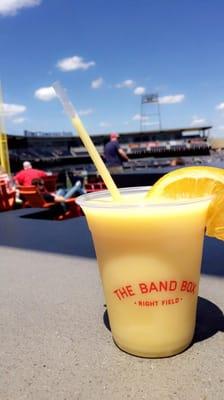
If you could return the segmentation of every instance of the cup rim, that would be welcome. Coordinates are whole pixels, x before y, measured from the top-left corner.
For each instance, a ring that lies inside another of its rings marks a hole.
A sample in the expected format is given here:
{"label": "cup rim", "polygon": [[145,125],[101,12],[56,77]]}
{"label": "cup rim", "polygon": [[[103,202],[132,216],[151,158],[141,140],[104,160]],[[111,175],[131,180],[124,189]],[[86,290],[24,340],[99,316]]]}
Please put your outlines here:
{"label": "cup rim", "polygon": [[[108,190],[101,190],[99,191],[84,194],[76,198],[76,203],[80,206],[84,208],[96,208],[113,209],[140,208],[145,207],[149,208],[162,207],[172,207],[188,205],[203,202],[201,203],[211,201],[213,197],[212,195],[208,196],[178,199],[166,200],[158,202],[155,200],[151,201],[142,199],[144,201],[137,203],[125,203],[113,201],[109,202],[103,202],[107,198],[112,198]],[[152,186],[136,186],[138,187],[133,187],[119,188],[120,193],[124,195],[131,193],[135,194],[146,193]]]}

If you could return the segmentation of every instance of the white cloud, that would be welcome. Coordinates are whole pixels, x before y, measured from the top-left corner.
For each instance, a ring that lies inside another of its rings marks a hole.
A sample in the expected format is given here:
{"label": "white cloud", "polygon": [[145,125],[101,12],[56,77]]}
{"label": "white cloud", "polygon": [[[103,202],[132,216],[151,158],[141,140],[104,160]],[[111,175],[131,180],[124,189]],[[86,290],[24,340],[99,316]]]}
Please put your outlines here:
{"label": "white cloud", "polygon": [[104,128],[112,126],[111,125],[111,124],[107,122],[102,121],[102,122],[99,123],[99,126]]}
{"label": "white cloud", "polygon": [[148,121],[149,120],[149,116],[139,115],[141,114],[135,114],[132,119],[133,120],[138,121],[142,120],[140,121]]}
{"label": "white cloud", "polygon": [[173,104],[182,102],[185,98],[185,95],[183,94],[178,94],[176,95],[171,95],[167,96],[159,97],[159,103],[162,104]]}
{"label": "white cloud", "polygon": [[15,124],[19,124],[23,123],[26,119],[22,117],[18,117],[20,118],[16,118],[11,121]]}
{"label": "white cloud", "polygon": [[0,0],[0,15],[5,16],[12,16],[16,15],[19,10],[23,8],[33,7],[36,6],[40,5],[42,0]]}
{"label": "white cloud", "polygon": [[44,87],[37,89],[34,94],[34,96],[38,99],[42,101],[50,101],[56,97],[58,97],[57,96],[55,92],[53,87]]}
{"label": "white cloud", "polygon": [[91,84],[91,88],[93,89],[97,89],[102,86],[103,82],[103,78],[100,77],[98,78],[97,79],[92,81]]}
{"label": "white cloud", "polygon": [[194,116],[191,123],[191,126],[200,126],[206,123],[206,119],[195,116]]}
{"label": "white cloud", "polygon": [[94,61],[85,62],[82,57],[76,56],[72,56],[74,57],[70,57],[62,59],[58,61],[57,66],[60,70],[68,72],[67,71],[79,70],[79,69],[83,70],[87,70],[89,68],[96,65]]}
{"label": "white cloud", "polygon": [[135,114],[132,119],[132,120],[137,121],[141,121],[141,125],[144,126],[149,126],[158,125],[158,120],[157,122],[155,121],[150,121],[150,117],[145,115]]}
{"label": "white cloud", "polygon": [[219,104],[216,106],[216,109],[221,111],[224,110],[224,102]]}
{"label": "white cloud", "polygon": [[145,88],[143,87],[136,87],[134,91],[134,94],[137,95],[143,95],[145,92]]}
{"label": "white cloud", "polygon": [[150,117],[145,115],[135,114],[132,119],[132,120],[137,121],[141,121],[141,124],[145,126],[154,125],[158,125],[158,122],[152,121],[150,121]]}
{"label": "white cloud", "polygon": [[158,124],[158,120],[157,122],[155,121],[144,121],[143,120],[142,125],[147,126],[159,125]]}
{"label": "white cloud", "polygon": [[80,116],[85,116],[89,115],[93,113],[93,109],[89,108],[90,109],[83,110],[79,110],[78,113]]}
{"label": "white cloud", "polygon": [[216,129],[220,131],[224,131],[224,126],[219,126],[215,127]]}
{"label": "white cloud", "polygon": [[116,88],[133,88],[135,86],[135,82],[132,80],[131,80],[127,79],[129,80],[124,80],[124,81],[115,85]]}
{"label": "white cloud", "polygon": [[22,105],[12,104],[3,103],[2,108],[2,110],[0,110],[0,115],[7,118],[11,118],[15,116],[25,112],[26,110],[26,106]]}

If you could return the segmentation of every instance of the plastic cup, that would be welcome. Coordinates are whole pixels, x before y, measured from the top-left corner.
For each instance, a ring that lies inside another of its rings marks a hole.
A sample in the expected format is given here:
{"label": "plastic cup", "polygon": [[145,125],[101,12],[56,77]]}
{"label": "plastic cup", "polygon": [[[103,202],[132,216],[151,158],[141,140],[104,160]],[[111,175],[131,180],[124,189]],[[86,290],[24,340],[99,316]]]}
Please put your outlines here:
{"label": "plastic cup", "polygon": [[148,189],[144,187],[121,189],[123,203],[118,203],[113,201],[108,191],[97,192],[80,196],[77,201],[84,211],[93,239],[101,277],[113,339],[119,348],[133,355],[153,358],[170,356],[179,353],[189,346],[194,335],[200,271],[206,216],[211,198],[190,199],[156,204],[144,201],[144,197]]}

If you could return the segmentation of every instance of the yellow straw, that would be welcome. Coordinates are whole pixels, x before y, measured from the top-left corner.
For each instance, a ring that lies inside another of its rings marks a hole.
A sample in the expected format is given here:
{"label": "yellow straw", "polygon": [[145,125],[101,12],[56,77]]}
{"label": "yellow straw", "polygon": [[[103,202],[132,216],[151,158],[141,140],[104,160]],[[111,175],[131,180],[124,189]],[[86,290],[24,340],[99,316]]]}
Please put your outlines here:
{"label": "yellow straw", "polygon": [[65,111],[69,116],[73,125],[77,131],[94,164],[98,172],[101,176],[113,199],[113,200],[118,201],[122,201],[121,195],[110,174],[106,166],[96,148],[88,133],[82,123],[73,105],[69,99],[65,91],[58,82],[56,82],[52,85],[57,95],[63,106]]}

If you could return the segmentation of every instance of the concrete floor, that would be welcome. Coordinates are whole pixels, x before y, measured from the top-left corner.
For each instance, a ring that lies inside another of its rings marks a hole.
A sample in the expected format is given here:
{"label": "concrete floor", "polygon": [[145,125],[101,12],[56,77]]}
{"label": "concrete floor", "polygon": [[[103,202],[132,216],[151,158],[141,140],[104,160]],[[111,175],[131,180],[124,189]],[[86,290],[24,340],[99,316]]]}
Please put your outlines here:
{"label": "concrete floor", "polygon": [[30,210],[19,210],[9,213],[1,213],[0,234],[1,257],[0,272],[0,400],[88,400],[102,399],[197,400],[224,400],[224,319],[222,311],[224,307],[224,244],[212,239],[206,240],[203,264],[203,274],[201,280],[199,305],[195,339],[193,345],[183,353],[170,358],[160,359],[143,359],[129,355],[119,350],[114,344],[106,322],[104,302],[92,243],[84,217],[60,222],[22,218],[22,214],[29,214]]}

